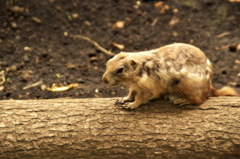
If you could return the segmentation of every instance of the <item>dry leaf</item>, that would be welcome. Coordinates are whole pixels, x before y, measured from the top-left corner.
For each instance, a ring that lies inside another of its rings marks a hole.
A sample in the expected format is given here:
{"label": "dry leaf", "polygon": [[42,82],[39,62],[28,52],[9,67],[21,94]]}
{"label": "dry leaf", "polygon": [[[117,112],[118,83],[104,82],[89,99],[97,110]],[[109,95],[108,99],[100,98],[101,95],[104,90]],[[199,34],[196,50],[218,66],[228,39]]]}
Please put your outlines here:
{"label": "dry leaf", "polygon": [[73,83],[66,86],[57,87],[55,83],[53,83],[51,88],[47,87],[46,90],[53,92],[57,92],[66,91],[70,89],[78,86],[78,84],[77,83]]}

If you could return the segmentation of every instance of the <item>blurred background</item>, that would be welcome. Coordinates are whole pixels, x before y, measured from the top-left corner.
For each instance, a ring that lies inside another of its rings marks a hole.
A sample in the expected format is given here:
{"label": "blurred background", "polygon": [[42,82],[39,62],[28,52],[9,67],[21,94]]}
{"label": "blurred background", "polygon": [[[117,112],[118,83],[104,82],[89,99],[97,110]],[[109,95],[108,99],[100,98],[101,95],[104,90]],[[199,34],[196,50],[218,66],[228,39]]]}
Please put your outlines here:
{"label": "blurred background", "polygon": [[124,86],[112,87],[107,86],[100,80],[105,70],[106,61],[112,57],[101,51],[93,45],[85,40],[72,38],[68,35],[84,35],[93,40],[106,49],[116,53],[123,51],[143,51],[157,48],[164,45],[176,42],[189,43],[199,47],[213,63],[214,71],[213,83],[215,87],[220,88],[226,85],[235,87],[240,94],[240,3],[235,0],[167,0],[163,1],[151,0],[129,0],[125,1],[119,0],[45,0],[41,1],[37,0],[0,0],[0,99],[36,99],[59,98],[67,97],[74,98],[97,97],[107,97],[122,96],[126,94],[127,90]]}

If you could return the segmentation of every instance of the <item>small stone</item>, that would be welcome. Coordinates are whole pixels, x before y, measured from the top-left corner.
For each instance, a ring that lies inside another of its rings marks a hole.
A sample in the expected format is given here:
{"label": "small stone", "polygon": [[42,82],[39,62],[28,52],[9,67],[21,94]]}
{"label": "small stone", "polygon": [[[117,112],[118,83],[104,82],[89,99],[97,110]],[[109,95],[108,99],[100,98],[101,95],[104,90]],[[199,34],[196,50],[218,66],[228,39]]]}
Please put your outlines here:
{"label": "small stone", "polygon": [[235,60],[235,64],[239,64],[240,66],[240,60]]}
{"label": "small stone", "polygon": [[24,8],[23,7],[15,6],[13,7],[12,8],[11,6],[10,11],[16,13],[20,13],[24,12]]}
{"label": "small stone", "polygon": [[88,21],[85,21],[84,24],[85,25],[90,27],[91,25],[92,24]]}
{"label": "small stone", "polygon": [[179,23],[179,18],[175,17],[174,17],[170,20],[169,24],[170,26],[174,26],[175,25],[178,23]]}
{"label": "small stone", "polygon": [[12,28],[16,29],[17,28],[17,24],[15,22],[11,22],[11,24]]}
{"label": "small stone", "polygon": [[97,61],[99,59],[95,56],[91,57],[90,58],[90,62]]}
{"label": "small stone", "polygon": [[64,32],[64,34],[63,34],[65,37],[68,36],[68,32]]}
{"label": "small stone", "polygon": [[180,11],[179,10],[175,8],[175,10],[174,8],[172,12],[174,13],[172,14],[176,14]]}
{"label": "small stone", "polygon": [[49,3],[54,3],[56,1],[54,0],[49,0]]}
{"label": "small stone", "polygon": [[13,65],[9,67],[9,71],[12,72],[18,71],[17,70],[17,66],[15,65]]}
{"label": "small stone", "polygon": [[167,5],[165,5],[161,8],[160,13],[163,14],[167,12],[165,11],[167,11],[171,8]]}
{"label": "small stone", "polygon": [[16,40],[21,40],[22,39],[20,35],[16,35],[15,39],[16,37]]}
{"label": "small stone", "polygon": [[30,60],[28,56],[29,55],[24,55],[23,58],[24,63],[25,62],[29,62]]}
{"label": "small stone", "polygon": [[124,21],[118,21],[114,24],[114,28],[122,29],[124,27],[125,23]]}
{"label": "small stone", "polygon": [[97,89],[95,89],[95,93],[99,93],[99,90]]}
{"label": "small stone", "polygon": [[32,51],[32,48],[31,47],[25,46],[24,49],[24,51]]}
{"label": "small stone", "polygon": [[61,6],[56,6],[56,8],[55,6],[56,10],[61,11],[63,10]]}
{"label": "small stone", "polygon": [[67,66],[68,69],[72,69],[76,68],[76,65],[71,63],[68,63]]}
{"label": "small stone", "polygon": [[141,5],[141,1],[136,1],[136,5],[139,6]]}
{"label": "small stone", "polygon": [[0,86],[0,91],[3,91],[4,90],[4,86]]}
{"label": "small stone", "polygon": [[72,16],[73,19],[76,19],[80,16],[76,13],[73,13]]}
{"label": "small stone", "polygon": [[31,73],[32,72],[24,71],[21,76],[22,80],[23,81],[27,81],[28,78],[31,78]]}
{"label": "small stone", "polygon": [[47,87],[46,85],[41,85],[41,87],[40,87],[42,91],[44,91],[48,88]]}
{"label": "small stone", "polygon": [[177,37],[178,35],[179,34],[175,31],[172,33],[173,37]]}
{"label": "small stone", "polygon": [[99,70],[98,66],[94,66],[93,69],[94,70],[96,71]]}
{"label": "small stone", "polygon": [[135,10],[139,9],[139,6],[137,5],[133,5],[133,7]]}
{"label": "small stone", "polygon": [[191,44],[193,44],[194,40],[192,39],[190,39],[189,42]]}
{"label": "small stone", "polygon": [[35,17],[31,17],[32,21],[34,21],[36,23],[41,24],[42,22],[39,18]]}
{"label": "small stone", "polygon": [[163,9],[166,11],[170,9],[169,5],[164,5]]}
{"label": "small stone", "polygon": [[163,6],[164,2],[162,1],[158,1],[160,2],[156,2],[154,5],[155,8],[161,8]]}

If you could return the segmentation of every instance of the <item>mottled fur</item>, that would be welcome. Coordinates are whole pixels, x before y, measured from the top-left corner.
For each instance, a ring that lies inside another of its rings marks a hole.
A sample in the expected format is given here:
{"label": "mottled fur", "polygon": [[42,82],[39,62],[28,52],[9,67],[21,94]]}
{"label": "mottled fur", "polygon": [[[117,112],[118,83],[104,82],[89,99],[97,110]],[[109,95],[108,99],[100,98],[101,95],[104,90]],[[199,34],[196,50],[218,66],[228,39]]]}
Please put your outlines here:
{"label": "mottled fur", "polygon": [[234,96],[238,94],[230,87],[225,87],[220,90],[216,90],[212,85],[211,80],[213,73],[213,69],[211,63],[200,49],[188,44],[176,43],[175,44],[167,45],[154,50],[141,52],[129,53],[121,53],[115,56],[107,62],[107,66],[106,71],[103,76],[103,81],[112,86],[120,84],[121,83],[130,88],[128,96],[119,101],[124,108],[134,109],[152,99],[163,97],[167,97],[173,104],[181,105],[192,104],[200,104],[202,103],[211,96],[218,96],[227,95]]}

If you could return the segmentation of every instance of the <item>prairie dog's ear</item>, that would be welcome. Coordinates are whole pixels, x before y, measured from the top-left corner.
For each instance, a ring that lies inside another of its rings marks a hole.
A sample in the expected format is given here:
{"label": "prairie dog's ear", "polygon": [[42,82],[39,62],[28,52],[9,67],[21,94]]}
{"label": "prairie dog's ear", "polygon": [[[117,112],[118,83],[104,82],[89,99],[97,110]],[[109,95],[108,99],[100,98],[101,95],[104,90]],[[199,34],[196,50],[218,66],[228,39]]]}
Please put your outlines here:
{"label": "prairie dog's ear", "polygon": [[130,64],[134,70],[137,68],[137,62],[132,59],[131,61],[130,59]]}

